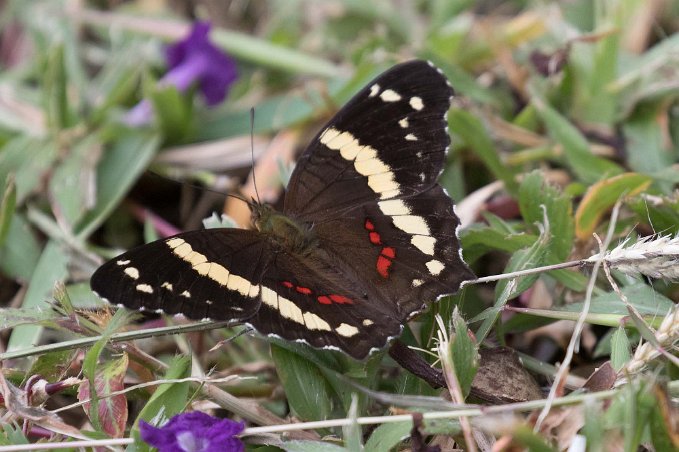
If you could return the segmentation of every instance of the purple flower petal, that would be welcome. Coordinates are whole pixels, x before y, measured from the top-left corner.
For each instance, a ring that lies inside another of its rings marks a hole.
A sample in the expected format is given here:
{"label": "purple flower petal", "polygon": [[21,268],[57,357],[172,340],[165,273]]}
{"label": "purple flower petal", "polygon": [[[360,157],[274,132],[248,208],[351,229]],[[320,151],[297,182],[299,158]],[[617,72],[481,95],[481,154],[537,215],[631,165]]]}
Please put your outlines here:
{"label": "purple flower petal", "polygon": [[133,127],[138,127],[146,125],[150,123],[153,117],[153,109],[151,104],[148,100],[144,99],[127,112],[126,113],[123,118],[123,122],[127,125]]}
{"label": "purple flower petal", "polygon": [[[210,24],[206,22],[196,22],[188,36],[182,40],[171,45],[166,48],[166,59],[169,70],[158,83],[175,86],[179,91],[185,91],[197,83],[206,102],[210,107],[218,104],[224,100],[231,86],[237,79],[236,63],[226,54],[209,41]],[[139,126],[149,124],[153,117],[153,111],[150,103],[144,100],[127,113],[124,122],[132,126]]]}
{"label": "purple flower petal", "polygon": [[165,53],[166,57],[166,62],[171,70],[181,64],[186,59],[186,55],[193,49],[201,47],[206,43],[209,45],[208,37],[211,26],[212,25],[208,22],[199,21],[194,24],[189,35],[184,39],[166,47]]}
{"label": "purple flower petal", "polygon": [[180,90],[184,90],[197,81],[208,105],[215,105],[221,102],[226,96],[230,87],[237,78],[236,66],[234,61],[220,49],[213,45],[209,40],[210,23],[205,22],[196,22],[187,38],[170,46],[166,50],[166,60],[170,70],[163,80],[173,84]]}
{"label": "purple flower petal", "polygon": [[140,422],[140,430],[143,441],[156,448],[161,452],[240,452],[244,450],[244,446],[239,439],[233,436],[243,431],[245,425],[228,419],[219,419],[202,412],[181,413],[175,416],[161,428],[155,427],[143,421]]}

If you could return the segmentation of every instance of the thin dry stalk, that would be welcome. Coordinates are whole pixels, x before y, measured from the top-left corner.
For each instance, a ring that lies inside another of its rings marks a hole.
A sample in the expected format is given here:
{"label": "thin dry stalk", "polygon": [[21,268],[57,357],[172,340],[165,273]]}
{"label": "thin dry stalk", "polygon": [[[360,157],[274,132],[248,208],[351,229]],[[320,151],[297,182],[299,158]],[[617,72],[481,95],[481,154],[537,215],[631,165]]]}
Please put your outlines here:
{"label": "thin dry stalk", "polygon": [[583,262],[592,263],[602,259],[608,266],[631,276],[643,275],[654,278],[673,281],[679,279],[679,235],[674,237],[668,236],[653,236],[642,238],[630,245],[630,238],[625,240],[613,249],[604,253],[599,253],[588,258]]}
{"label": "thin dry stalk", "polygon": [[563,361],[560,365],[551,388],[545,405],[537,419],[535,426],[535,431],[539,431],[540,427],[549,413],[553,402],[555,400],[569,370],[576,349],[579,345],[581,334],[584,327],[591,303],[591,299],[595,284],[598,270],[603,260],[604,251],[610,242],[622,202],[618,200],[612,210],[610,224],[605,241],[601,246],[600,258],[594,260],[593,265],[592,274],[588,284],[581,314],[577,321]]}
{"label": "thin dry stalk", "polygon": [[[649,238],[643,238],[630,246],[624,247],[629,240],[624,241],[617,247],[606,254],[604,267],[607,278],[614,290],[632,312],[630,313],[641,319],[641,316],[629,302],[610,274],[610,267],[614,266],[625,274],[636,276],[641,274],[657,278],[674,280],[679,273],[679,237],[662,236],[655,239]],[[679,306],[675,305],[668,311],[655,334],[655,343],[645,342],[637,348],[633,357],[620,372],[615,385],[619,386],[626,382],[629,375],[637,373],[645,368],[649,362],[663,354],[664,350],[674,347],[679,340]]]}
{"label": "thin dry stalk", "polygon": [[[661,355],[663,349],[668,349],[676,346],[679,341],[679,305],[675,305],[664,318],[655,334],[655,337],[659,347],[657,347],[649,342],[645,342],[637,348],[632,358],[622,370],[620,375],[628,375],[636,373],[643,369],[653,360]],[[624,377],[621,377],[616,384],[620,384]]]}
{"label": "thin dry stalk", "polygon": [[[437,352],[442,365],[444,376],[453,402],[460,404],[464,404],[464,398],[454,367],[450,353],[450,341],[447,330],[441,317],[437,314],[436,318],[439,328],[437,332],[438,336],[438,341]],[[461,415],[459,419],[467,447],[470,452],[476,452],[477,448],[469,418]],[[463,334],[458,331],[457,334]]]}

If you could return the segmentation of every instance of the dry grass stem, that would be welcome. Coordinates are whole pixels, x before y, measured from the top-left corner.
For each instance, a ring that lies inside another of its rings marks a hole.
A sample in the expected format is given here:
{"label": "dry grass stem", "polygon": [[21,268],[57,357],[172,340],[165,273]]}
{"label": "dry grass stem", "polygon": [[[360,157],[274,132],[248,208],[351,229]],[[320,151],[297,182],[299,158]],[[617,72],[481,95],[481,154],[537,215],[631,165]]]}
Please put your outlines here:
{"label": "dry grass stem", "polygon": [[[435,318],[438,325],[438,338],[437,353],[441,362],[443,372],[451,398],[454,403],[463,404],[465,403],[461,387],[456,374],[452,358],[450,354],[450,339],[445,325],[441,316],[437,314]],[[461,415],[459,419],[467,447],[470,452],[477,452],[476,443],[474,439],[472,427],[468,417]],[[457,331],[456,334],[463,334]]]}
{"label": "dry grass stem", "polygon": [[[665,349],[675,347],[679,341],[679,305],[675,305],[664,318],[659,328],[654,334],[659,346]],[[648,363],[661,355],[663,351],[649,342],[643,342],[636,350],[632,358],[622,370],[620,375],[625,375],[637,373],[646,367]],[[618,380],[617,385],[623,382],[622,378]]]}
{"label": "dry grass stem", "polygon": [[649,236],[641,239],[630,245],[630,238],[625,240],[612,250],[605,252],[602,259],[601,252],[585,260],[589,264],[601,259],[609,266],[631,276],[645,275],[653,278],[673,281],[679,279],[679,236]]}

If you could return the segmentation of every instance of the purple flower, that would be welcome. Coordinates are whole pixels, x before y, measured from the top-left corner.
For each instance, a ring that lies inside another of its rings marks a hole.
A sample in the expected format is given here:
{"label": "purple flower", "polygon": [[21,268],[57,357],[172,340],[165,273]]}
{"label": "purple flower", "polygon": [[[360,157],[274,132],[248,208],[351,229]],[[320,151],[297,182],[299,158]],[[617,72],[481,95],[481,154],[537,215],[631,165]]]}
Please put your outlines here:
{"label": "purple flower", "polygon": [[[196,22],[188,36],[184,39],[166,48],[165,55],[169,70],[159,82],[160,85],[173,85],[180,91],[185,91],[197,83],[208,105],[213,106],[221,102],[226,96],[230,87],[237,78],[236,66],[233,60],[209,41],[208,36],[210,29],[210,24],[206,22]],[[147,124],[151,121],[153,112],[149,100],[143,100],[126,114],[125,122],[129,125],[137,126]]]}
{"label": "purple flower", "polygon": [[245,450],[241,441],[233,436],[243,431],[245,424],[226,419],[219,419],[202,412],[191,412],[176,415],[170,421],[160,428],[155,427],[143,421],[140,421],[140,430],[142,439],[147,443],[162,452],[240,452]]}

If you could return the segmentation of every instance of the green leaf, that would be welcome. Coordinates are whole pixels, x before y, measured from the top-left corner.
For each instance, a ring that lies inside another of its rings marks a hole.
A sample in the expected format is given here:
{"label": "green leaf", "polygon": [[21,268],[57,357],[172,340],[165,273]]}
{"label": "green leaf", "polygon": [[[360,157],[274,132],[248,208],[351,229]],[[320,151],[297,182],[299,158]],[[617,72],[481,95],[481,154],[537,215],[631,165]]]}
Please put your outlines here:
{"label": "green leaf", "polygon": [[479,343],[482,343],[490,332],[491,329],[495,323],[502,309],[506,304],[513,292],[511,285],[505,285],[504,289],[497,298],[494,306],[487,309],[470,321],[471,324],[483,318],[483,322],[475,334]]}
{"label": "green leaf", "polygon": [[89,199],[91,191],[91,183],[94,179],[95,164],[101,151],[101,146],[98,135],[91,135],[70,147],[69,152],[60,162],[54,171],[49,182],[49,190],[53,200],[53,207],[63,224],[72,226],[77,223],[92,205],[93,200]]}
{"label": "green leaf", "polygon": [[[143,420],[155,426],[163,425],[167,421],[173,416],[184,411],[188,398],[190,385],[189,381],[180,383],[166,383],[158,386],[144,406],[135,420],[129,435],[135,439],[135,444],[137,452],[144,452],[151,451],[152,448],[142,441],[139,429],[139,421]],[[163,379],[168,380],[172,380],[186,378],[190,376],[191,366],[191,356],[175,356],[170,362],[166,373]]]}
{"label": "green leaf", "polygon": [[519,333],[529,331],[555,322],[555,319],[542,317],[535,315],[526,315],[518,313],[508,319],[503,325],[503,331],[506,333]]}
{"label": "green leaf", "polygon": [[449,111],[448,120],[450,130],[460,137],[465,143],[484,163],[493,174],[499,179],[503,181],[507,190],[511,193],[516,193],[518,187],[515,181],[515,174],[501,161],[495,146],[482,123],[476,117],[463,110],[454,108]]}
{"label": "green leaf", "polygon": [[39,375],[51,382],[55,382],[65,377],[68,372],[80,353],[80,350],[77,349],[73,350],[66,350],[47,353],[38,356],[32,364],[27,375]]}
{"label": "green leaf", "polygon": [[0,426],[0,445],[6,446],[10,446],[25,445],[30,444],[30,442],[23,433],[22,429],[18,424],[12,423],[7,422]]}
{"label": "green leaf", "polygon": [[538,239],[535,235],[523,233],[509,234],[491,227],[483,227],[473,226],[462,231],[461,236],[461,241],[465,259],[469,263],[473,263],[480,257],[489,251],[498,250],[513,253],[521,249],[528,247]]}
{"label": "green leaf", "polygon": [[166,84],[154,84],[148,95],[153,105],[154,116],[166,141],[170,143],[177,143],[185,141],[192,131],[194,127],[195,116],[193,113],[193,96],[184,94],[178,91],[178,89],[172,85]]}
{"label": "green leaf", "polygon": [[[663,101],[663,105],[649,105],[637,109],[632,117],[623,123],[622,129],[625,139],[626,162],[632,170],[641,173],[651,173],[662,170],[670,166],[673,162],[672,154],[668,152],[663,137],[665,132],[663,124],[658,119],[666,107]],[[665,190],[668,195],[671,191],[671,184],[666,184]]]}
{"label": "green leaf", "polygon": [[285,391],[289,405],[294,415],[303,420],[320,420],[327,419],[332,411],[334,399],[333,392],[331,388],[320,369],[314,364],[294,353],[272,343],[271,352],[278,374]]}
{"label": "green leaf", "polygon": [[[511,310],[521,315],[539,316],[548,319],[562,320],[577,321],[581,312],[573,312],[562,310],[534,309],[530,308],[512,308]],[[628,316],[616,314],[598,314],[588,313],[585,318],[585,322],[590,324],[607,326],[612,327],[616,327],[627,320]],[[646,321],[657,326],[663,320],[656,317],[646,317]],[[630,326],[628,322],[626,326]]]}
{"label": "green leaf", "polygon": [[[624,426],[623,430],[624,442],[624,450],[631,451],[636,450],[642,441],[642,436],[647,428],[651,414],[656,405],[656,401],[651,391],[652,384],[648,381],[637,385],[631,385],[620,395],[623,400],[621,400],[622,415],[624,420],[620,425]],[[622,397],[623,393],[626,397]]]}
{"label": "green leaf", "polygon": [[7,238],[4,246],[0,247],[0,268],[6,275],[19,281],[29,281],[36,267],[41,255],[41,248],[30,226],[23,216],[18,213],[12,216]]}
{"label": "green leaf", "polygon": [[[304,95],[290,94],[278,96],[272,96],[258,103],[256,107],[256,118],[253,130],[255,134],[269,133],[279,130],[289,128],[311,117],[316,106],[321,104],[321,93],[307,89]],[[197,139],[201,141],[215,140],[242,135],[250,132],[250,108],[234,109],[224,111],[210,112],[199,115],[196,126]]]}
{"label": "green leaf", "polygon": [[[539,267],[543,265],[549,243],[550,231],[543,231],[536,241],[532,245],[530,248],[520,250],[513,254],[503,272],[505,274]],[[524,291],[531,287],[540,275],[538,274],[533,274],[516,278],[517,282],[516,286],[509,296],[511,298],[517,296]],[[495,289],[496,297],[503,292],[508,283],[507,279],[498,282]]]}
{"label": "green leaf", "polygon": [[[664,317],[669,310],[673,305],[672,301],[643,282],[637,282],[621,288],[622,293],[626,296],[628,300],[640,314],[650,316]],[[627,315],[628,313],[626,305],[614,291],[608,293],[592,297],[589,313],[610,314]],[[582,301],[565,305],[559,309],[564,311],[575,312],[581,312],[583,305]]]}
{"label": "green leaf", "polygon": [[7,176],[5,183],[5,187],[2,198],[0,201],[0,247],[1,249],[9,233],[16,205],[16,187],[13,173]]}
{"label": "green leaf", "polygon": [[629,361],[631,357],[630,350],[630,345],[624,328],[620,325],[611,338],[611,365],[616,372],[621,370]]}
{"label": "green leaf", "polygon": [[347,449],[353,451],[359,451],[363,450],[362,436],[362,430],[361,425],[357,423],[358,413],[358,408],[359,404],[357,394],[352,394],[352,402],[347,414],[347,418],[352,421],[349,425],[345,425],[342,427],[344,443]]}
{"label": "green leaf", "polygon": [[537,433],[536,433],[530,428],[524,425],[522,425],[513,430],[512,434],[514,439],[525,446],[531,452],[555,452],[558,450],[551,447],[547,441]]}
{"label": "green leaf", "polygon": [[472,334],[468,329],[464,320],[456,309],[453,314],[453,326],[454,332],[451,336],[450,341],[450,354],[456,376],[465,397],[469,394],[474,377],[478,369],[479,361],[478,346],[472,338]]}
{"label": "green leaf", "polygon": [[585,437],[588,450],[595,451],[602,451],[606,449],[602,446],[605,441],[605,423],[601,411],[600,405],[587,403],[583,406],[585,413],[585,421],[581,431]]}
{"label": "green leaf", "polygon": [[85,215],[76,228],[79,239],[87,237],[97,229],[115,208],[146,168],[158,149],[160,142],[159,135],[150,132],[126,129],[122,132],[118,129],[112,128],[105,133],[116,135],[117,137],[106,150],[97,168],[97,202],[94,208]]}
{"label": "green leaf", "polygon": [[260,38],[219,28],[214,28],[211,34],[211,39],[218,45],[235,57],[252,63],[257,66],[267,67],[293,73],[315,75],[327,77],[331,77],[342,71],[331,61],[316,57],[298,50],[278,45]]}
{"label": "green leaf", "polygon": [[48,324],[50,320],[57,318],[56,313],[48,307],[39,307],[35,308],[0,308],[0,330],[3,330],[13,328],[19,325],[34,324]]}
{"label": "green leaf", "polygon": [[64,59],[64,49],[63,45],[57,45],[52,48],[45,66],[43,85],[45,111],[47,112],[47,122],[50,128],[55,132],[68,128],[74,124],[75,118],[70,108],[68,92],[68,82]]}
{"label": "green leaf", "polygon": [[124,104],[138,89],[139,81],[149,65],[154,64],[152,59],[140,61],[139,57],[140,53],[144,53],[143,45],[137,45],[133,42],[121,41],[113,51],[108,53],[108,58],[104,61],[102,66],[90,82],[90,90],[96,94],[98,100],[87,120],[96,127],[106,118],[106,114],[114,107]]}
{"label": "green leaf", "polygon": [[655,384],[653,390],[657,402],[651,414],[650,425],[650,436],[653,444],[656,451],[675,450],[679,450],[679,436],[676,430],[676,405],[673,404],[665,387]]}
{"label": "green leaf", "polygon": [[618,200],[622,196],[632,196],[641,192],[648,188],[652,181],[650,177],[645,175],[634,173],[625,173],[606,179],[601,180],[590,187],[577,208],[575,217],[576,229],[576,236],[581,240],[588,240],[599,224],[603,216]]}
{"label": "green leaf", "polygon": [[[620,33],[609,33],[608,35],[602,36],[594,43],[587,45],[576,45],[571,47],[570,67],[576,74],[574,115],[583,121],[605,125],[613,125],[618,106],[618,96],[607,87],[617,75]],[[610,8],[598,9],[604,13],[595,16],[598,27],[619,27],[624,28],[628,26],[626,21],[622,22],[614,16],[619,15],[616,6]],[[635,8],[630,6],[627,11],[631,11]],[[606,15],[610,17],[601,17]]]}
{"label": "green leaf", "polygon": [[622,170],[619,166],[609,161],[595,156],[591,151],[589,144],[582,134],[566,119],[562,116],[543,99],[538,95],[536,89],[531,89],[532,102],[545,125],[552,139],[562,146],[565,159],[568,165],[584,183],[593,183],[604,177],[620,174]]}
{"label": "green leaf", "polygon": [[635,326],[640,335],[656,349],[661,348],[661,345],[659,344],[654,332],[639,314],[638,311],[631,306],[627,306],[627,311]]}
{"label": "green leaf", "polygon": [[[548,272],[547,275],[562,284],[568,289],[579,292],[584,292],[587,285],[587,277],[580,272],[566,269],[554,270]],[[549,265],[559,263],[547,257],[545,261],[545,265]]]}
{"label": "green leaf", "polygon": [[539,171],[534,171],[525,176],[519,189],[519,205],[521,213],[527,224],[542,224],[546,215],[548,221],[551,238],[548,247],[549,254],[557,261],[564,261],[570,253],[573,245],[574,233],[574,226],[571,201],[569,197],[560,193],[553,187],[547,185]]}
{"label": "green leaf", "polygon": [[[660,204],[649,203],[647,197],[637,196],[629,201],[627,204],[635,213],[639,222],[648,223],[655,231],[663,231],[664,234],[675,234],[679,233],[679,200],[672,197],[664,198]],[[679,172],[675,168],[671,167],[667,169],[679,176]],[[679,178],[676,182],[679,183]],[[654,179],[658,177],[654,176]]]}
{"label": "green leaf", "polygon": [[16,185],[16,202],[20,204],[34,191],[38,189],[43,182],[45,176],[51,169],[58,154],[58,150],[54,141],[46,141],[28,136],[20,136],[5,143],[0,154],[0,180],[7,180],[10,174],[14,174]]}
{"label": "green leaf", "polygon": [[[67,265],[69,259],[63,247],[54,241],[49,241],[41,255],[33,274],[22,304],[23,309],[49,309],[49,305],[46,300],[50,298],[55,283],[66,279],[68,274]],[[42,327],[38,325],[23,325],[17,327],[13,330],[9,340],[8,351],[26,348],[36,345],[42,331]]]}
{"label": "green leaf", "polygon": [[[431,60],[436,66],[443,70],[450,83],[454,88],[457,95],[462,95],[475,101],[480,104],[492,106],[498,108],[502,106],[494,92],[485,87],[480,85],[475,78],[461,67],[452,63],[446,58],[433,57],[427,59]],[[449,3],[447,0],[444,3]]]}
{"label": "green leaf", "polygon": [[387,452],[391,451],[404,440],[408,438],[413,427],[411,420],[404,422],[396,422],[383,424],[374,429],[365,445],[365,451],[383,452]]}

